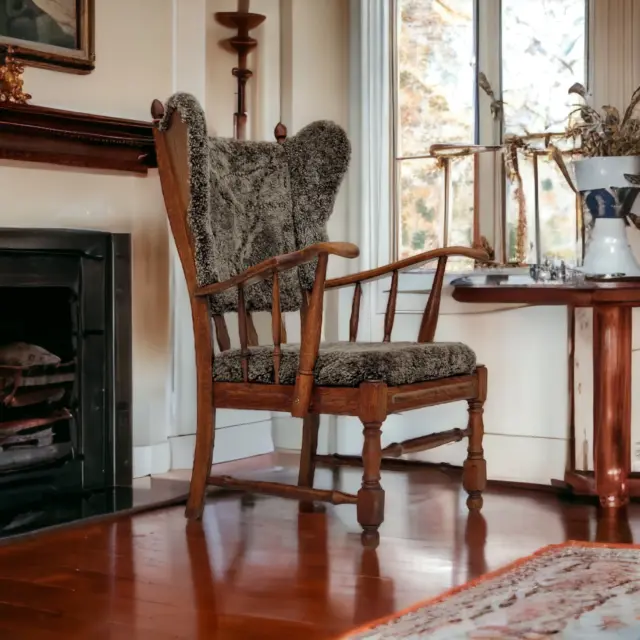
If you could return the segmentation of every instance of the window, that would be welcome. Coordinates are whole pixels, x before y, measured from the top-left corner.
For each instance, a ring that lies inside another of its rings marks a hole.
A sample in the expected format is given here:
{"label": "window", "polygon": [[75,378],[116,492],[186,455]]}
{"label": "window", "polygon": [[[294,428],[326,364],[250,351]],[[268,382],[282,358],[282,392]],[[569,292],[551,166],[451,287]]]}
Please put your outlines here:
{"label": "window", "polygon": [[[578,216],[575,196],[544,148],[544,138],[536,139],[517,155],[522,188],[518,193],[513,183],[505,183],[502,160],[503,144],[512,136],[563,132],[572,101],[566,90],[575,82],[587,83],[586,31],[588,8],[586,0],[394,0],[394,60],[394,223],[397,258],[448,245],[470,245],[484,234],[495,246],[499,258],[511,260],[517,257],[519,225],[526,223],[526,260],[555,256],[570,261],[576,257]],[[494,102],[477,86],[480,71],[486,76],[496,97]],[[496,119],[491,108],[503,105]]]}

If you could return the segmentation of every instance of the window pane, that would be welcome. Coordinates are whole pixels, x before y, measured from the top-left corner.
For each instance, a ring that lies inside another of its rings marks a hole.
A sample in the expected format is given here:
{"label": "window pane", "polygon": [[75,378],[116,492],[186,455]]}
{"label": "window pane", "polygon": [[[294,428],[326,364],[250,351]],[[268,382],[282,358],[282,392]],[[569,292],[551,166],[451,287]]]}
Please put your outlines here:
{"label": "window pane", "polygon": [[473,239],[474,176],[474,156],[455,158],[451,159],[451,212],[450,216],[448,246],[471,246]]}
{"label": "window pane", "polygon": [[538,133],[548,131],[559,132],[564,131],[571,105],[575,104],[575,97],[567,94],[569,87],[576,82],[584,83],[586,76],[585,34],[586,26],[586,0],[502,0],[502,83],[506,132],[521,135],[525,133]]}
{"label": "window pane", "polygon": [[397,156],[426,155],[431,144],[454,142],[473,143],[475,138],[474,98],[475,94],[473,0],[398,0],[398,66],[397,70],[399,130]]}
{"label": "window pane", "polygon": [[442,169],[438,168],[435,159],[407,160],[398,163],[399,207],[399,259],[428,250],[443,246],[444,220],[444,178]]}
{"label": "window pane", "polygon": [[[535,214],[534,201],[535,191],[533,175],[532,159],[518,152],[518,165],[522,183],[526,215],[527,233],[525,245],[525,260],[529,263],[535,263],[536,254],[535,235]],[[514,182],[507,181],[506,199],[507,241],[507,261],[517,261],[517,233],[521,199],[518,195],[517,189],[518,185]]]}
{"label": "window pane", "polygon": [[[555,162],[542,155],[538,157],[538,186],[539,202],[541,258],[560,259],[570,264],[575,264],[578,259],[579,244],[577,238],[576,205],[575,195],[566,182]],[[519,167],[523,182],[527,219],[527,234],[526,257],[529,263],[536,263],[535,188],[533,157],[519,154]],[[508,255],[510,260],[515,260],[517,235],[518,207],[514,184],[508,184],[507,214],[508,226]]]}
{"label": "window pane", "polygon": [[[451,159],[451,195],[448,246],[471,246],[473,241],[474,209],[474,156],[455,158]],[[473,261],[462,258],[451,258],[447,265],[448,271],[464,271],[473,269]]]}
{"label": "window pane", "polygon": [[[522,135],[547,132],[562,133],[567,125],[567,118],[576,97],[568,95],[567,90],[574,82],[586,83],[587,63],[585,45],[587,3],[583,0],[502,0],[502,85],[504,105],[504,129],[506,134]],[[540,226],[540,258],[560,258],[571,262],[577,259],[575,197],[554,163],[541,154],[538,158],[538,183]],[[527,233],[526,254],[529,262],[535,262],[537,253],[535,231],[535,189],[532,157],[520,155],[520,169],[524,185],[527,215]],[[509,184],[507,191],[507,233],[508,259],[515,259],[518,210],[514,185]]]}
{"label": "window pane", "polygon": [[542,256],[563,260],[574,265],[579,257],[575,254],[578,248],[577,239],[576,210],[576,197],[573,191],[569,188],[556,163],[543,156],[539,160],[540,231]]}
{"label": "window pane", "polygon": [[[413,159],[399,161],[399,208],[400,212],[399,229],[400,244],[399,259],[425,251],[444,246],[445,222],[445,169],[438,167],[436,159]],[[473,219],[473,157],[463,157],[450,159],[450,204],[447,245],[471,246],[472,241]],[[470,262],[462,260],[452,260],[449,266],[453,269],[469,268]],[[433,268],[434,264],[426,267]]]}

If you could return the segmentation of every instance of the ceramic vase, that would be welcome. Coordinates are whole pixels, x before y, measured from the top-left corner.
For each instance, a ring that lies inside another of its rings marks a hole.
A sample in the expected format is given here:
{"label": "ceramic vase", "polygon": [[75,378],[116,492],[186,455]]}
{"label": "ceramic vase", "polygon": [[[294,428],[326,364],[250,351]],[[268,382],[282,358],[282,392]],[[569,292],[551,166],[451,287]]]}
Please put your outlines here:
{"label": "ceramic vase", "polygon": [[585,222],[587,226],[584,257],[582,268],[585,274],[597,276],[619,276],[636,277],[640,276],[640,267],[631,249],[627,236],[627,216],[630,212],[640,191],[638,184],[632,184],[625,176],[640,176],[640,156],[623,156],[621,157],[595,157],[574,161],[576,185],[582,197]]}

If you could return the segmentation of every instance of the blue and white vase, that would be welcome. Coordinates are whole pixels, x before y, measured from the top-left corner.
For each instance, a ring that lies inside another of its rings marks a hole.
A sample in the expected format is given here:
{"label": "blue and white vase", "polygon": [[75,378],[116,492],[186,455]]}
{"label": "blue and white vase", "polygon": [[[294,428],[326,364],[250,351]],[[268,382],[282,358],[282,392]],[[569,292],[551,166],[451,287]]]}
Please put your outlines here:
{"label": "blue and white vase", "polygon": [[[640,176],[640,157],[630,156],[628,157],[604,157],[588,158],[574,162],[576,185],[583,199],[583,210],[587,227],[585,253],[582,269],[587,275],[640,277],[640,267],[631,249],[627,235],[628,222],[627,217],[633,207],[640,189],[636,184],[632,184],[625,176]],[[590,219],[587,223],[587,213]]]}

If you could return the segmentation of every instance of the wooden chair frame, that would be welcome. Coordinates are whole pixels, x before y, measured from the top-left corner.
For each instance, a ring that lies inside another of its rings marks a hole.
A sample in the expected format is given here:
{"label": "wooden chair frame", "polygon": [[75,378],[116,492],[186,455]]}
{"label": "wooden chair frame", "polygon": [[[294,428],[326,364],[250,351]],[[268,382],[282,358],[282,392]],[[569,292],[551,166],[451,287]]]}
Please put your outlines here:
{"label": "wooden chair frame", "polygon": [[[467,505],[471,509],[480,509],[486,481],[486,465],[483,455],[483,408],[487,391],[487,370],[479,365],[473,374],[390,388],[381,381],[364,382],[357,388],[322,387],[315,385],[313,372],[320,345],[325,290],[355,286],[350,324],[350,341],[356,341],[363,284],[392,274],[392,283],[385,316],[384,341],[389,343],[393,327],[400,272],[434,260],[438,261],[433,284],[422,320],[417,343],[434,341],[446,264],[448,256],[462,256],[479,261],[488,261],[488,255],[482,250],[458,247],[433,250],[379,268],[332,280],[326,280],[328,257],[356,258],[360,252],[354,244],[338,242],[320,243],[292,253],[271,258],[226,281],[202,287],[197,285],[193,242],[187,221],[189,198],[189,174],[187,156],[187,128],[175,111],[165,133],[154,127],[159,172],[170,225],[184,271],[190,298],[195,340],[197,379],[197,427],[194,463],[186,514],[189,519],[201,518],[207,485],[211,485],[298,499],[306,509],[313,501],[357,505],[357,515],[365,539],[375,538],[384,516],[384,491],[379,481],[383,455],[392,457],[432,448],[468,437],[468,454],[463,471],[463,485],[468,493]],[[215,430],[215,410],[224,408],[286,412],[303,419],[303,437],[298,486],[273,482],[251,481],[211,475]],[[328,457],[316,455],[320,414],[354,416],[360,419],[364,427],[364,440],[361,458],[351,457],[349,462],[363,465],[362,486],[356,495],[339,491],[313,489],[316,462]],[[279,272],[318,259],[312,292],[304,295],[301,316],[303,326],[298,374],[294,385],[279,384],[283,322],[280,310]],[[381,445],[381,427],[388,415],[429,406],[467,400],[469,417],[466,429],[456,429],[394,444],[383,449]],[[265,278],[272,280],[272,326],[275,384],[255,384],[248,381],[249,346],[258,342],[244,303],[244,289]],[[244,383],[214,382],[213,324],[220,351],[231,349],[224,317],[210,315],[207,297],[234,287],[238,290],[239,335]],[[163,115],[163,105],[154,100],[152,114],[156,124]]]}

